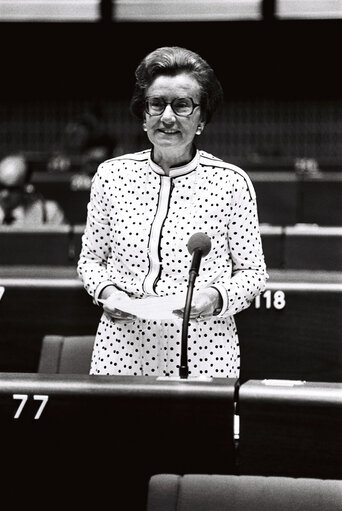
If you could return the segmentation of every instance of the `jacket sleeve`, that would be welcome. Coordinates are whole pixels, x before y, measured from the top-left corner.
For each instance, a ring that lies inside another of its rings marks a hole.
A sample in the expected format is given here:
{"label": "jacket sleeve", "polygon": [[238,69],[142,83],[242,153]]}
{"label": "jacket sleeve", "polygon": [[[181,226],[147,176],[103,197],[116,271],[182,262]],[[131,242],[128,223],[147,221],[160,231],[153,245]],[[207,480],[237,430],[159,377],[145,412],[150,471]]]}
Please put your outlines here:
{"label": "jacket sleeve", "polygon": [[268,277],[262,247],[258,217],[256,197],[253,185],[246,174],[237,174],[232,199],[230,217],[227,236],[228,246],[232,264],[232,268],[222,273],[211,285],[219,291],[222,297],[223,307],[217,316],[224,316],[233,315],[249,307],[254,298],[264,290]]}
{"label": "jacket sleeve", "polygon": [[102,290],[108,285],[113,285],[108,276],[107,269],[107,262],[110,251],[109,199],[106,175],[104,169],[101,165],[93,178],[90,193],[90,200],[87,207],[87,218],[85,230],[82,239],[82,246],[77,267],[78,274],[82,281],[86,290],[93,299],[94,303],[98,304],[98,298]]}

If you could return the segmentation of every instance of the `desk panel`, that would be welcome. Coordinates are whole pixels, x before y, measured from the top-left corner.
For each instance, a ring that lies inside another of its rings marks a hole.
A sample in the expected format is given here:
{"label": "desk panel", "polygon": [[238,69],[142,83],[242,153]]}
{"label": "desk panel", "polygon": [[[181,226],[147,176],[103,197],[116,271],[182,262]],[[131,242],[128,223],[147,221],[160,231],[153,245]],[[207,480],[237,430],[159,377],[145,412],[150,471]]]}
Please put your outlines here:
{"label": "desk panel", "polygon": [[251,380],[241,386],[239,392],[240,435],[239,444],[239,473],[271,476],[310,477],[336,479],[342,479],[342,383],[311,382]]}
{"label": "desk panel", "polygon": [[170,381],[144,377],[116,377],[15,374],[0,374],[0,414],[2,429],[2,460],[6,469],[2,479],[4,492],[17,491],[15,498],[16,506],[45,510],[50,507],[74,509],[105,508],[145,511],[148,481],[152,474],[164,472],[235,473],[236,469],[233,435],[233,402],[236,380],[216,379],[205,381]]}
{"label": "desk panel", "polygon": [[[268,269],[295,269],[337,271],[342,271],[342,227],[324,227],[307,225],[289,226],[283,227],[280,225],[269,225],[261,224],[260,229],[265,259]],[[74,258],[77,262],[81,248],[81,241],[85,225],[75,225],[73,228],[72,247],[72,251],[75,255]]]}
{"label": "desk panel", "polygon": [[[342,222],[342,208],[340,199],[342,192],[342,173],[338,171],[334,172],[324,172],[312,178],[299,176],[292,172],[274,170],[265,172],[261,171],[248,171],[257,195],[260,222],[276,225],[291,225],[302,222],[328,226],[340,226]],[[33,182],[38,190],[46,197],[57,201],[61,204],[70,223],[75,224],[85,223],[90,191],[90,181],[75,173],[55,174],[50,174],[46,172],[34,172],[33,177]]]}
{"label": "desk panel", "polygon": [[321,270],[334,271],[342,271],[342,227],[299,226],[289,226],[284,228],[284,249],[283,254],[284,264],[284,268],[291,269]]}
{"label": "desk panel", "polygon": [[[341,314],[342,300],[342,284],[336,284],[317,282],[310,283],[277,281],[269,283],[266,292],[254,301],[249,308],[235,316],[240,340],[241,358],[241,379],[245,381],[252,378],[296,378],[312,381],[342,381],[342,318]],[[79,281],[76,279],[0,279],[0,285],[4,285],[6,289],[0,304],[0,371],[12,371],[37,372],[41,345],[44,335],[95,335],[102,309],[94,305]]]}
{"label": "desk panel", "polygon": [[5,226],[0,226],[0,241],[1,245],[0,256],[0,265],[53,265],[66,266],[74,264],[74,253],[72,243],[73,234],[70,226],[64,225],[62,226],[38,226],[32,229],[28,228]]}
{"label": "desk panel", "polygon": [[100,308],[95,306],[77,279],[6,279],[0,281],[5,287],[5,292],[0,304],[0,371],[36,372],[38,367],[42,339],[46,334],[69,335],[95,335],[101,312]]}
{"label": "desk panel", "polygon": [[266,291],[252,303],[250,307],[235,316],[240,340],[241,358],[241,380],[266,378],[305,379],[311,381],[322,381],[335,382],[342,381],[342,284],[287,282],[270,282]]}
{"label": "desk panel", "polygon": [[323,226],[342,226],[342,205],[341,201],[342,191],[342,172],[323,172],[315,176],[298,176],[293,172],[253,172],[249,172],[257,195],[259,218],[261,222],[284,226],[299,223],[317,224]]}
{"label": "desk panel", "polygon": [[303,182],[299,184],[299,206],[298,217],[300,218],[299,222],[308,223],[316,223],[323,226],[342,226],[342,178],[341,173],[337,173],[335,178],[309,181]]}
{"label": "desk panel", "polygon": [[268,223],[274,225],[282,225],[282,226],[295,224],[297,221],[297,184],[295,180],[275,181],[271,180],[261,181],[252,179],[257,198],[259,221],[263,223]]}
{"label": "desk panel", "polygon": [[[260,228],[265,258],[267,267],[271,269],[304,269],[338,271],[342,271],[342,227],[299,226],[291,227],[273,226],[261,224]],[[43,226],[32,229],[0,226],[0,241],[1,245],[0,258],[0,265],[5,266],[76,266],[81,249],[82,236],[85,228],[84,224],[56,226]]]}

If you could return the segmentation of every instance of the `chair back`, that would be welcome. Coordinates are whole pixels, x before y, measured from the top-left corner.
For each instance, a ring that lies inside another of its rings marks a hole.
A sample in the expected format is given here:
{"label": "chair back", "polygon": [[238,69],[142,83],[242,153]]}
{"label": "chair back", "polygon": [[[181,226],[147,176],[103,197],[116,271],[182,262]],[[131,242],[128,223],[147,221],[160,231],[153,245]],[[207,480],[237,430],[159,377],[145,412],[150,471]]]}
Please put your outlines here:
{"label": "chair back", "polygon": [[225,511],[297,511],[301,510],[310,511],[342,511],[342,481],[332,480],[276,477],[223,475],[189,474],[182,475],[170,474],[156,474],[149,480],[147,511]]}
{"label": "chair back", "polygon": [[87,335],[79,336],[69,336],[47,335],[43,338],[38,369],[39,373],[81,374],[89,374],[93,346],[95,337]]}

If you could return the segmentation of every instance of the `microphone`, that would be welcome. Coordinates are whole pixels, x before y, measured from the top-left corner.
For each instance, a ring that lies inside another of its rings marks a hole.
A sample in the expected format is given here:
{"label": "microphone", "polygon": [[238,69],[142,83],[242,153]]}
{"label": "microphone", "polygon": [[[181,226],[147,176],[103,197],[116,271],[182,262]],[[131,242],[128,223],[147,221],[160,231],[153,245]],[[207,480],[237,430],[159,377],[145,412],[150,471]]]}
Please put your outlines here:
{"label": "microphone", "polygon": [[188,250],[192,258],[191,266],[189,271],[189,275],[186,300],[183,317],[182,330],[181,358],[179,370],[179,375],[182,380],[188,377],[188,362],[187,358],[188,338],[188,327],[191,305],[194,286],[197,275],[198,276],[201,259],[207,255],[211,249],[211,239],[204,233],[199,232],[192,235],[189,239],[187,245]]}
{"label": "microphone", "polygon": [[190,276],[195,279],[198,275],[201,258],[207,256],[211,249],[211,240],[206,234],[199,232],[191,236],[188,241],[187,246],[190,255],[193,255],[192,260],[191,266],[189,272]]}

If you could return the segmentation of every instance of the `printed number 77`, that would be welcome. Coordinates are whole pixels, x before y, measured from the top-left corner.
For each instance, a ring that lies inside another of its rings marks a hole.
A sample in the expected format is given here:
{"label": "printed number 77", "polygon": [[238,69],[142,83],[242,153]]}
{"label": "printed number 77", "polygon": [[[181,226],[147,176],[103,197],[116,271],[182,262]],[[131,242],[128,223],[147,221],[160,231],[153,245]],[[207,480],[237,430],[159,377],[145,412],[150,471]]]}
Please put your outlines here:
{"label": "printed number 77", "polygon": [[[21,400],[21,403],[20,403],[16,412],[14,416],[14,420],[19,418],[26,403],[28,399],[28,395],[26,394],[13,394],[13,399],[17,399]],[[33,400],[38,400],[42,401],[34,417],[34,419],[39,419],[47,402],[50,396],[46,395],[33,395]]]}

